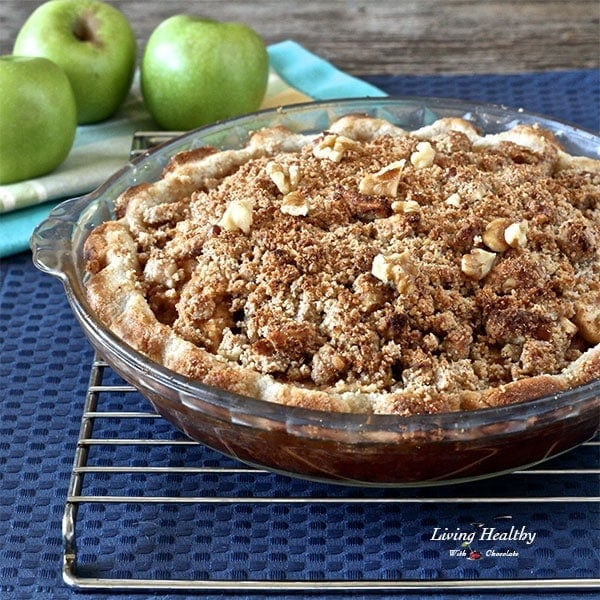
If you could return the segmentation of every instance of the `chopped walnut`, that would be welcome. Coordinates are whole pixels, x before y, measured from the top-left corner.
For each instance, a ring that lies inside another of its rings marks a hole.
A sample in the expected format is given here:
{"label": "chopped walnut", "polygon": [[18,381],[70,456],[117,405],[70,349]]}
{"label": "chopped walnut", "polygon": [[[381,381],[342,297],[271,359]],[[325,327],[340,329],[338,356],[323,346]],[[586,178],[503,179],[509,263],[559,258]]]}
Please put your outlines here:
{"label": "chopped walnut", "polygon": [[416,213],[420,211],[421,207],[419,203],[413,200],[405,200],[403,201],[397,201],[393,202],[391,206],[392,210],[396,213],[404,213],[402,214]]}
{"label": "chopped walnut", "polygon": [[385,283],[389,283],[390,267],[389,262],[383,254],[379,253],[374,258],[372,264],[371,272],[374,277]]}
{"label": "chopped walnut", "polygon": [[217,225],[228,231],[233,231],[240,230],[247,234],[250,230],[253,221],[252,214],[252,203],[247,200],[232,200],[229,204]]}
{"label": "chopped walnut", "polygon": [[357,145],[356,141],[344,136],[339,135],[329,134],[324,137],[313,149],[313,155],[319,159],[327,159],[336,163],[340,162],[348,150]]}
{"label": "chopped walnut", "polygon": [[501,288],[502,292],[507,293],[516,288],[518,284],[517,280],[513,277],[509,277],[502,283]]}
{"label": "chopped walnut", "polygon": [[525,246],[527,242],[527,237],[528,225],[526,221],[522,221],[520,222],[513,223],[506,228],[504,232],[504,237],[507,244],[514,248],[521,248]]}
{"label": "chopped walnut", "polygon": [[397,290],[401,294],[410,292],[413,286],[413,268],[410,262],[410,256],[408,250],[405,250],[401,253],[395,253],[386,256],[380,253],[374,257],[371,270],[372,275],[384,283],[392,283]]}
{"label": "chopped walnut", "polygon": [[416,151],[411,154],[410,161],[413,166],[417,169],[420,169],[432,166],[435,156],[435,151],[429,142],[425,141],[426,142],[419,142],[416,147]]}
{"label": "chopped walnut", "polygon": [[451,206],[455,207],[459,207],[461,203],[461,199],[460,194],[456,193],[452,194],[446,198],[445,203]]}
{"label": "chopped walnut", "polygon": [[361,194],[394,197],[396,196],[401,174],[406,162],[403,158],[399,161],[395,161],[375,173],[365,175],[361,180],[359,184],[359,191]]}
{"label": "chopped walnut", "polygon": [[560,324],[563,331],[569,335],[573,335],[578,332],[578,327],[570,320],[564,317],[560,319]]}
{"label": "chopped walnut", "polygon": [[600,291],[592,291],[586,299],[581,299],[575,304],[576,308],[576,313],[573,319],[578,327],[579,332],[582,337],[589,342],[596,344],[600,343]]}
{"label": "chopped walnut", "polygon": [[482,237],[483,242],[487,247],[496,252],[503,252],[509,248],[509,245],[505,239],[505,231],[510,222],[507,218],[497,218],[489,222],[484,231]]}
{"label": "chopped walnut", "polygon": [[282,204],[280,208],[281,212],[287,214],[294,216],[307,216],[309,209],[309,205],[307,200],[300,191],[295,190],[288,193],[284,196]]}
{"label": "chopped walnut", "polygon": [[269,161],[266,166],[266,172],[282,194],[287,194],[292,191],[296,190],[300,179],[300,173],[298,165],[283,165],[274,161]]}
{"label": "chopped walnut", "polygon": [[463,255],[461,262],[461,269],[464,274],[471,278],[478,280],[482,279],[491,271],[496,254],[479,248],[475,248],[468,254]]}

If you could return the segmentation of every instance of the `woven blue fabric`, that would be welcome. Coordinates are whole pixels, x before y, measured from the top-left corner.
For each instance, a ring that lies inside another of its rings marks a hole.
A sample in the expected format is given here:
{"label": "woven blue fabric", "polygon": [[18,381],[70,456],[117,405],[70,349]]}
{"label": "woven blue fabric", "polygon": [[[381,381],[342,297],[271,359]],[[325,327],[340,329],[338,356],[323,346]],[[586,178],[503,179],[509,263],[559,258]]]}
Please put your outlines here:
{"label": "woven blue fabric", "polygon": [[[86,479],[86,493],[119,495],[301,497],[336,497],[341,501],[333,505],[274,503],[266,504],[226,503],[136,505],[119,503],[82,505],[77,530],[79,574],[91,577],[155,578],[352,580],[369,579],[499,579],[499,598],[504,578],[600,577],[599,536],[600,515],[597,504],[562,502],[542,506],[532,502],[507,504],[385,503],[386,498],[419,496],[420,490],[403,491],[356,489],[311,483],[275,475],[253,475],[235,472],[226,476],[176,474],[96,475]],[[61,522],[93,354],[68,307],[61,284],[34,269],[29,252],[5,259],[0,266],[0,408],[0,597],[10,599],[141,598],[133,593],[76,593],[61,581]],[[598,129],[598,74],[583,71],[529,75],[438,77],[372,77],[368,80],[391,94],[457,97],[508,104]],[[236,467],[237,463],[201,446],[115,446],[108,450],[91,447],[89,463],[101,466],[111,464],[135,466],[222,465]],[[506,530],[513,526],[537,534],[531,545],[524,541],[474,542],[478,551],[517,552],[518,556],[486,557],[474,562],[456,554],[461,543],[434,539],[434,531],[479,531],[483,526]],[[162,419],[103,419],[93,437],[147,437],[182,440],[182,436]],[[421,492],[432,497],[503,495],[514,496],[518,475]],[[549,495],[598,496],[598,478],[582,474],[565,484],[548,477],[523,492],[533,496]],[[98,410],[147,410],[146,402],[136,394],[117,393],[103,397]],[[572,467],[598,465],[597,448],[591,447],[569,453],[544,466]],[[202,595],[149,592],[144,598],[210,597]],[[383,500],[369,504],[344,503],[343,498],[358,497]],[[574,593],[544,593],[544,598],[574,598]],[[428,593],[431,598],[454,597],[448,593]],[[118,382],[117,376],[106,371],[106,382]],[[374,598],[375,594],[353,594],[357,598]],[[318,597],[348,597],[324,594]]]}
{"label": "woven blue fabric", "polygon": [[556,71],[527,74],[504,74],[445,76],[371,76],[364,79],[394,96],[433,96],[494,103],[517,109],[540,114],[570,123],[596,132],[600,132],[600,70]]}

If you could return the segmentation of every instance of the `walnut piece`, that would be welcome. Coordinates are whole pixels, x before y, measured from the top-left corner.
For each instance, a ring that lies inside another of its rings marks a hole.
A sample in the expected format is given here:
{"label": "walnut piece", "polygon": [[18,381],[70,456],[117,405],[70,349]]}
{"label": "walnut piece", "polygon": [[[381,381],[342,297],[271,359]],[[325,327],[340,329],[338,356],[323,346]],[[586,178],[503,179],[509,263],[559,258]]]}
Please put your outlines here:
{"label": "walnut piece", "polygon": [[309,209],[309,205],[307,200],[300,191],[296,190],[288,193],[284,196],[282,204],[280,208],[281,212],[287,214],[294,216],[307,216]]}
{"label": "walnut piece", "polygon": [[505,239],[505,230],[511,222],[505,218],[497,218],[489,222],[482,235],[483,242],[487,247],[496,252],[503,252],[509,248],[509,245]]}
{"label": "walnut piece", "polygon": [[501,286],[501,290],[505,293],[507,293],[516,288],[518,284],[517,280],[513,277],[508,277],[502,284]]}
{"label": "walnut piece", "polygon": [[313,155],[319,159],[327,159],[333,161],[331,162],[339,163],[349,149],[357,145],[356,141],[341,135],[328,134],[313,148]]}
{"label": "walnut piece", "polygon": [[600,343],[600,291],[593,291],[584,299],[580,299],[575,303],[576,313],[573,319],[579,330],[580,335],[587,341],[594,344]]}
{"label": "walnut piece", "polygon": [[396,196],[401,174],[406,162],[403,158],[399,161],[395,161],[386,166],[375,173],[369,173],[362,178],[359,184],[359,191],[361,194],[394,197]]}
{"label": "walnut piece", "polygon": [[371,270],[372,275],[384,283],[392,283],[398,292],[402,294],[410,292],[413,286],[413,268],[410,261],[410,255],[408,250],[405,250],[401,253],[395,253],[386,256],[380,253],[374,257]]}
{"label": "walnut piece", "polygon": [[283,165],[274,161],[269,161],[266,166],[266,172],[282,194],[286,194],[294,190],[296,190],[300,179],[300,173],[298,165]]}
{"label": "walnut piece", "polygon": [[247,234],[250,230],[253,221],[252,212],[253,207],[251,201],[247,200],[232,200],[229,204],[217,225],[228,231],[235,231],[240,230]]}
{"label": "walnut piece", "polygon": [[420,211],[421,207],[419,203],[413,200],[405,200],[403,201],[397,201],[393,202],[391,206],[393,211],[396,213],[404,213],[402,214],[416,213]]}
{"label": "walnut piece", "polygon": [[425,141],[426,142],[419,142],[416,147],[416,151],[411,154],[410,159],[411,164],[417,169],[426,168],[432,166],[435,156],[435,151],[429,142]]}
{"label": "walnut piece", "polygon": [[526,221],[522,221],[520,222],[512,223],[504,230],[504,239],[508,245],[514,248],[523,248],[527,242],[527,237],[528,225]]}
{"label": "walnut piece", "polygon": [[479,248],[475,248],[468,254],[463,255],[461,262],[461,269],[464,274],[471,278],[478,280],[483,279],[490,271],[493,265],[496,255],[495,253]]}
{"label": "walnut piece", "polygon": [[456,193],[451,194],[447,199],[446,197],[445,203],[451,206],[455,207],[459,207],[461,203],[461,198],[460,194]]}

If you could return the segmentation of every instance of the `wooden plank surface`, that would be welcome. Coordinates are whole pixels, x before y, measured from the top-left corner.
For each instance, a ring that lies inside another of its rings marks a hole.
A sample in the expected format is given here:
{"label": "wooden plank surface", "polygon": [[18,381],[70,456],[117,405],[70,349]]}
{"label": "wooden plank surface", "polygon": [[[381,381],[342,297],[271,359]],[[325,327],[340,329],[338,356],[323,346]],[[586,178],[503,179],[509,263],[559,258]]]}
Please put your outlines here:
{"label": "wooden plank surface", "polygon": [[[597,68],[600,64],[600,4],[599,0],[527,1],[471,0],[409,0],[345,1],[283,0],[258,2],[199,0],[112,0],[130,19],[138,38],[141,52],[152,30],[165,18],[173,14],[190,13],[222,20],[242,21],[256,29],[268,44],[292,38],[347,72],[357,74],[503,73],[582,68]],[[16,33],[29,14],[43,2],[37,0],[0,1],[0,53],[10,53]]]}

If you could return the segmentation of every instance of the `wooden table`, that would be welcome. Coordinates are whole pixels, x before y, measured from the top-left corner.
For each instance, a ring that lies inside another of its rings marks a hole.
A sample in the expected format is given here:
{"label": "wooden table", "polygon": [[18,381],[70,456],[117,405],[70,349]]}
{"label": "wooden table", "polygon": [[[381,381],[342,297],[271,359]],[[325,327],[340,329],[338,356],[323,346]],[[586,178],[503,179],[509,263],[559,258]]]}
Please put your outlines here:
{"label": "wooden table", "polygon": [[[597,68],[600,64],[600,3],[596,0],[533,1],[507,0],[402,0],[350,1],[281,0],[228,2],[209,0],[110,0],[127,15],[135,29],[141,51],[152,30],[167,16],[182,13],[196,14],[220,20],[235,20],[245,22],[257,30],[268,44],[292,38],[347,72],[357,75],[384,74],[487,73],[507,73],[566,69]],[[43,2],[39,0],[3,0],[0,4],[0,53],[10,53],[18,30],[30,13]]]}

